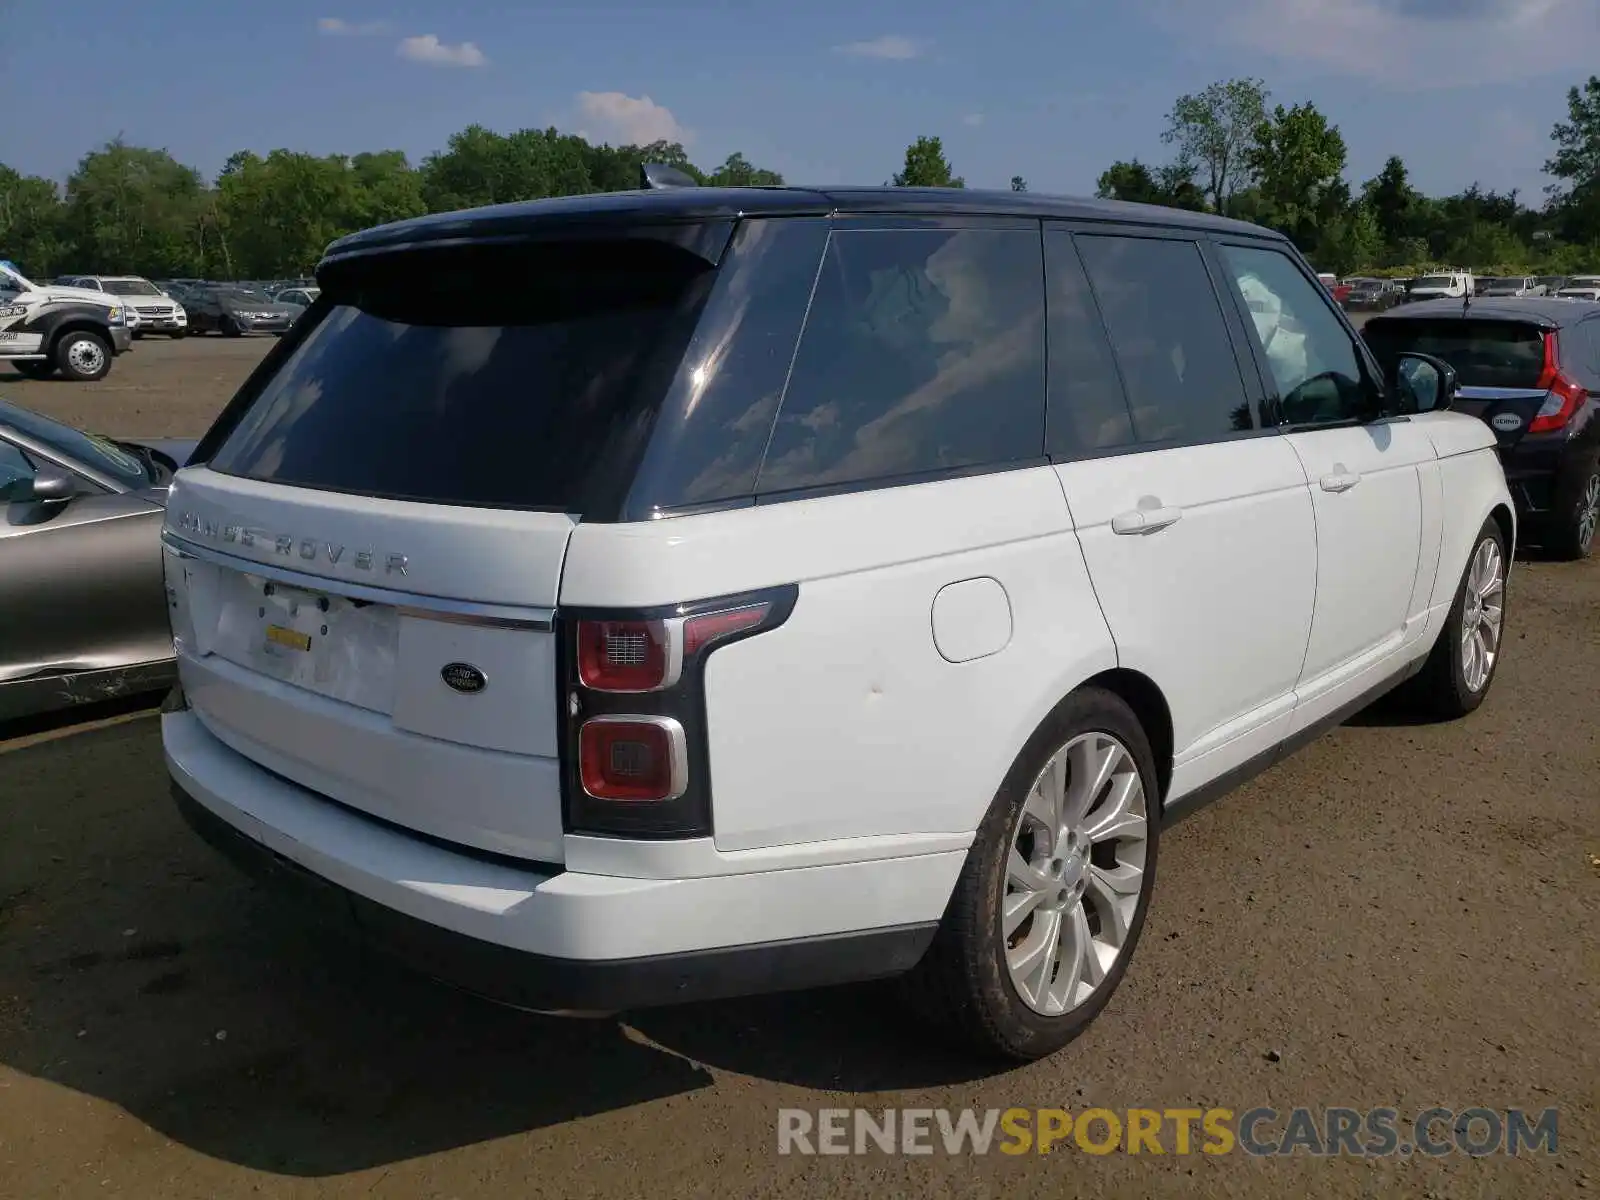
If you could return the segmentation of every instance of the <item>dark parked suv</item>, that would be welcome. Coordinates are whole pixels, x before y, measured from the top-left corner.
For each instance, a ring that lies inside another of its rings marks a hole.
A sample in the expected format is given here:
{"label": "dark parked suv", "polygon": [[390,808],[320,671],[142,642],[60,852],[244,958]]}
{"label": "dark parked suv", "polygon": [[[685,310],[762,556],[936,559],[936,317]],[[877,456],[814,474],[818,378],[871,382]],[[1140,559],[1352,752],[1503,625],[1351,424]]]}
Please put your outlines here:
{"label": "dark parked suv", "polygon": [[1363,336],[1381,362],[1391,362],[1401,353],[1426,353],[1444,360],[1457,370],[1461,387],[1453,409],[1482,417],[1495,432],[1508,481],[1530,535],[1564,557],[1585,558],[1592,552],[1600,511],[1600,307],[1551,297],[1488,298],[1464,306],[1454,299],[1419,303],[1368,321]]}

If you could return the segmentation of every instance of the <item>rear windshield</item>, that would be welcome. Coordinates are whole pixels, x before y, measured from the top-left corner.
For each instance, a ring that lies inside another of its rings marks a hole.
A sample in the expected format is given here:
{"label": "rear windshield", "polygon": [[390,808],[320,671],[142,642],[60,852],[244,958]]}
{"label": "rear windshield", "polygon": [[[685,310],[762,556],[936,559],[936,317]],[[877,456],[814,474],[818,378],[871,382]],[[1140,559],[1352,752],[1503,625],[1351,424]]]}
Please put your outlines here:
{"label": "rear windshield", "polygon": [[679,248],[643,239],[631,244],[584,243],[528,248],[478,246],[387,255],[324,289],[333,304],[246,410],[209,462],[213,469],[258,480],[344,493],[445,504],[574,512],[608,502],[611,488],[621,487],[687,341],[709,264]]}
{"label": "rear windshield", "polygon": [[1440,357],[1455,369],[1463,387],[1538,388],[1544,365],[1543,335],[1539,328],[1522,322],[1460,319],[1432,320],[1405,319],[1369,322],[1363,336],[1379,360],[1386,364],[1401,352],[1420,352]]}
{"label": "rear windshield", "polygon": [[1447,276],[1430,276],[1419,279],[1413,286],[1421,288],[1449,288],[1455,286],[1455,280]]}

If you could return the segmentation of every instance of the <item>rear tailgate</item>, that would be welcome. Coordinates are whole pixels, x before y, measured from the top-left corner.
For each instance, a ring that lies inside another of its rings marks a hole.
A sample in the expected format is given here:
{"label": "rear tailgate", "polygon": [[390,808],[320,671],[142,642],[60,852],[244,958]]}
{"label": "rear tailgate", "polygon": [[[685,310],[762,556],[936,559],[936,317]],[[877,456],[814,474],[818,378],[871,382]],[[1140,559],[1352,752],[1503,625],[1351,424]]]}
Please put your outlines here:
{"label": "rear tailgate", "polygon": [[561,862],[563,827],[556,638],[553,621],[568,540],[580,514],[601,514],[625,488],[641,437],[691,334],[710,263],[669,244],[591,240],[392,251],[339,270],[268,380],[249,383],[172,486],[164,538],[181,677],[196,715],[217,737],[263,767],[337,802],[448,841],[549,863]]}

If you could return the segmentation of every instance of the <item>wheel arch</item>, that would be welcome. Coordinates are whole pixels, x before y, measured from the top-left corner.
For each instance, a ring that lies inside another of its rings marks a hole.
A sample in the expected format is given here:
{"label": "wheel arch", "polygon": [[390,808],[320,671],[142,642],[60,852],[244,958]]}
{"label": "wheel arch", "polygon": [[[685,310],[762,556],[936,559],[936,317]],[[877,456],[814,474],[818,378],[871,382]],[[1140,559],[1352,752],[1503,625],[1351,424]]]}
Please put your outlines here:
{"label": "wheel arch", "polygon": [[1517,529],[1514,511],[1510,505],[1502,501],[1492,508],[1489,515],[1496,523],[1506,540],[1508,558],[1514,559],[1517,547]]}
{"label": "wheel arch", "polygon": [[1133,711],[1149,739],[1156,766],[1160,801],[1164,803],[1172,778],[1174,754],[1174,733],[1170,707],[1160,686],[1147,675],[1129,668],[1119,667],[1098,674],[1084,681],[1080,688],[1095,687],[1108,691],[1122,699]]}
{"label": "wheel arch", "polygon": [[109,326],[90,317],[74,317],[60,323],[50,334],[47,353],[53,358],[61,341],[70,334],[76,332],[85,332],[93,334],[101,339],[110,351],[114,351],[114,342]]}

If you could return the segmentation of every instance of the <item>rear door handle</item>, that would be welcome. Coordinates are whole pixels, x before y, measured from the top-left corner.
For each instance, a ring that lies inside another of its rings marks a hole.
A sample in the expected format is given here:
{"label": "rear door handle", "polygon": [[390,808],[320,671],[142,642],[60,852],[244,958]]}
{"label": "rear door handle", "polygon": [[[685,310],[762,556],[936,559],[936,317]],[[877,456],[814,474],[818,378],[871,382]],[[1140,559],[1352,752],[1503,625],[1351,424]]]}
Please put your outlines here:
{"label": "rear door handle", "polygon": [[1322,490],[1334,493],[1343,493],[1355,487],[1361,480],[1361,475],[1353,472],[1336,472],[1323,475],[1319,482]]}
{"label": "rear door handle", "polygon": [[1160,531],[1178,522],[1182,516],[1182,509],[1175,507],[1159,507],[1147,509],[1138,509],[1113,516],[1111,523],[1113,532],[1120,535],[1145,535]]}

